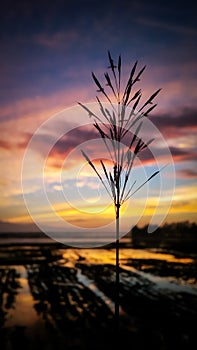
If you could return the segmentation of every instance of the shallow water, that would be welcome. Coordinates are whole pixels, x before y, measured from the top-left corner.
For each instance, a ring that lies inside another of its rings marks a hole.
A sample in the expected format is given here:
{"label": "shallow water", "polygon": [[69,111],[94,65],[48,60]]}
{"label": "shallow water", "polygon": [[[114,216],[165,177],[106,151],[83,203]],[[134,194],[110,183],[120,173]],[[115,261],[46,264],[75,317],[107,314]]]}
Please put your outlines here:
{"label": "shallow water", "polygon": [[[102,325],[103,329],[110,327],[112,316],[114,312],[113,287],[114,279],[115,249],[75,249],[71,248],[65,249],[56,249],[49,250],[44,248],[32,247],[28,245],[27,247],[10,247],[10,249],[0,249],[0,257],[7,263],[0,266],[1,276],[1,308],[3,317],[1,323],[5,332],[3,339],[6,350],[15,348],[7,342],[8,337],[13,344],[13,334],[19,326],[23,331],[23,337],[31,341],[32,346],[38,342],[48,349],[53,349],[52,343],[60,340],[65,347],[69,344],[70,334],[73,328],[83,338],[80,329],[89,330],[91,324],[93,328]],[[125,317],[133,324],[135,317],[132,310],[132,302],[138,303],[138,294],[140,304],[141,297],[145,298],[147,306],[150,300],[159,301],[163,298],[168,298],[170,311],[172,302],[177,307],[179,313],[186,309],[188,313],[193,312],[189,300],[195,297],[197,302],[197,285],[194,277],[196,262],[194,257],[179,257],[167,253],[148,250],[139,250],[127,248],[120,248],[120,267],[121,299],[120,314]],[[71,329],[67,334],[62,333],[62,329]],[[129,297],[128,311],[125,301]],[[12,263],[16,256],[16,264]],[[132,325],[129,329],[137,327]]]}
{"label": "shallow water", "polygon": [[[66,249],[63,255],[63,259],[75,260],[81,257],[85,258],[87,262],[92,263],[102,263],[106,264],[110,263],[114,263],[115,259],[115,249],[94,249]],[[164,260],[170,262],[186,263],[185,264],[194,262],[194,258],[178,258],[174,256],[176,255],[166,253],[156,252],[149,250],[136,249],[126,248],[120,248],[120,260],[124,261],[130,259],[145,259],[150,260],[148,259]]]}
{"label": "shallow water", "polygon": [[[14,307],[10,309],[8,313],[6,318],[5,327],[11,327],[17,324],[17,325],[22,326],[30,326],[35,323],[35,319],[36,320],[38,316],[34,308],[33,309],[34,301],[32,295],[31,295],[28,283],[28,279],[27,272],[24,266],[12,266],[11,268],[15,269],[17,273],[20,277],[17,280],[20,286],[17,291],[16,299],[15,300]],[[4,310],[5,308],[5,302],[6,294],[4,297]]]}

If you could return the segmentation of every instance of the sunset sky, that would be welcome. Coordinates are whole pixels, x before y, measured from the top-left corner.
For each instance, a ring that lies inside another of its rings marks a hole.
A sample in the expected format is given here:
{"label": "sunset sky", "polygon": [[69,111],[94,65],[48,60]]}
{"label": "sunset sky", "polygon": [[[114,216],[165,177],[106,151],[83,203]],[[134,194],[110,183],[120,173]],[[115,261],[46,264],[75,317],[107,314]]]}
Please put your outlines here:
{"label": "sunset sky", "polygon": [[[176,185],[171,208],[164,222],[184,221],[188,220],[197,222],[197,170],[196,165],[197,147],[197,91],[196,84],[197,62],[197,35],[196,16],[197,6],[194,1],[181,2],[177,1],[114,0],[98,1],[63,0],[51,1],[12,1],[6,0],[0,6],[0,40],[1,44],[0,57],[0,128],[1,132],[0,145],[1,174],[0,179],[1,196],[0,213],[0,230],[10,231],[16,225],[26,224],[29,229],[33,221],[24,202],[23,191],[27,200],[31,205],[34,221],[44,222],[46,226],[57,229],[51,215],[52,210],[70,224],[66,229],[75,231],[95,228],[95,222],[104,227],[110,223],[113,212],[109,200],[92,172],[85,163],[79,150],[87,146],[87,141],[97,137],[95,129],[93,133],[87,115],[81,115],[77,102],[85,104],[94,102],[97,92],[91,76],[92,70],[101,80],[108,67],[107,50],[116,60],[121,53],[124,71],[123,80],[127,77],[134,62],[138,59],[139,69],[146,65],[146,69],[139,84],[146,97],[161,87],[162,91],[156,98],[157,108],[152,112],[151,119],[166,140],[174,160],[176,175]],[[150,191],[149,199],[140,223],[148,223],[154,211],[157,200],[157,179]],[[28,167],[23,175],[23,190],[21,186],[22,161],[29,141],[41,126],[40,132],[37,138],[37,143],[30,158]],[[130,216],[137,217],[144,204],[144,191],[135,198],[135,210],[127,207],[125,217],[125,231],[133,224]],[[40,200],[40,186],[42,177],[40,165],[46,160],[45,171],[48,198],[53,208]],[[65,110],[60,122],[52,121],[47,135],[47,123],[43,128],[43,123],[56,114]],[[167,188],[157,213],[162,212],[169,203]],[[64,138],[60,137],[50,150],[49,146],[52,138],[62,134],[63,129],[68,132]],[[154,171],[154,165],[144,157],[141,161],[150,171]],[[60,184],[60,171],[63,166],[62,181]],[[137,168],[136,173],[137,178],[141,175]],[[169,177],[166,169],[165,178]],[[104,202],[105,208],[104,212],[102,206]]]}

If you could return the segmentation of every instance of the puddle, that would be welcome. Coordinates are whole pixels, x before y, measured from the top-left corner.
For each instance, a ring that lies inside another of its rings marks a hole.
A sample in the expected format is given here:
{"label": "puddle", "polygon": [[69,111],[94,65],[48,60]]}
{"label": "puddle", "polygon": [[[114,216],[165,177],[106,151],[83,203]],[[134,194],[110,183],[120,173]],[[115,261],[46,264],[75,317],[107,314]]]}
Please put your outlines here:
{"label": "puddle", "polygon": [[29,288],[27,277],[27,272],[24,266],[13,266],[13,267],[20,276],[17,280],[19,282],[20,286],[18,290],[17,289],[18,294],[16,296],[15,302],[13,307],[8,310],[5,311],[9,311],[8,312],[5,323],[5,327],[21,326],[25,326],[28,327],[33,325],[38,320],[38,316],[37,313],[34,308],[34,301]]}
{"label": "puddle", "polygon": [[[95,285],[94,281],[90,279],[83,274],[81,273],[80,269],[77,269],[77,277],[79,282],[83,284],[83,285],[91,290],[96,296],[100,297],[102,301],[106,304],[112,313],[114,313],[114,305],[113,301],[109,298]],[[122,311],[123,312],[121,309],[120,312]]]}
{"label": "puddle", "polygon": [[192,285],[187,284],[180,280],[176,281],[176,278],[170,277],[169,278],[165,277],[156,276],[146,272],[140,271],[136,269],[133,267],[122,264],[121,263],[121,267],[126,270],[131,271],[154,283],[156,288],[167,290],[170,292],[183,292],[192,294],[197,296],[197,285]]}

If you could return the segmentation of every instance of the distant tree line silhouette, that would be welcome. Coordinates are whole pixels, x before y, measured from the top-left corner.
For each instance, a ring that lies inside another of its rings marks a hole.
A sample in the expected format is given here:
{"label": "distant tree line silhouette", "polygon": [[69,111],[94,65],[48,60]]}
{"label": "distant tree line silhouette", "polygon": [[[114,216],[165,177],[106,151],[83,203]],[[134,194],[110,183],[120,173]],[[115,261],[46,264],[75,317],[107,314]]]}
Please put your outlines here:
{"label": "distant tree line silhouette", "polygon": [[157,228],[153,233],[147,233],[148,225],[141,228],[135,225],[130,232],[130,234],[132,241],[132,248],[159,248],[169,250],[174,250],[186,252],[197,253],[197,224],[193,222],[192,224],[188,221],[181,222],[168,224],[167,223],[162,226]]}

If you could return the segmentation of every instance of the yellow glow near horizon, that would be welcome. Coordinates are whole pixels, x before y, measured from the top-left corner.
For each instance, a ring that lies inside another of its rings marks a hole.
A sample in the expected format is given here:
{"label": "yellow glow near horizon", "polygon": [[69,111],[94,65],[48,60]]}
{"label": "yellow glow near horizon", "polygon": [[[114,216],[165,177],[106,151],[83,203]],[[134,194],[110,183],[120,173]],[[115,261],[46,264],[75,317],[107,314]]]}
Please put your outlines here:
{"label": "yellow glow near horizon", "polygon": [[60,216],[67,222],[78,227],[87,228],[95,228],[103,226],[108,225],[113,222],[115,218],[115,214],[114,205],[112,204],[105,207],[106,206],[101,206],[95,205],[87,206],[81,210],[76,208],[72,208],[64,210],[60,210],[56,211],[59,216]]}
{"label": "yellow glow near horizon", "polygon": [[[57,215],[67,222],[79,228],[93,228],[107,225],[113,222],[115,218],[115,213],[113,204],[100,205],[90,202],[82,207],[76,203],[76,207],[74,208],[67,203],[59,203],[53,206],[53,209]],[[173,222],[173,218],[176,221],[190,219],[188,220],[196,221],[197,213],[196,187],[191,186],[186,188],[184,187],[177,189],[167,216],[167,221]],[[147,200],[146,207],[144,204],[145,199],[141,198],[134,201],[131,205],[129,211],[125,211],[125,208],[121,208],[122,223],[126,226],[131,222],[132,217],[134,218],[140,214],[142,216],[140,220],[146,225],[153,214],[158,201],[157,197],[151,197]],[[32,220],[28,213],[21,213],[21,215],[16,215],[6,219],[7,222],[12,223],[21,223],[28,224],[32,223]],[[46,211],[42,208],[37,207],[34,218],[34,220],[38,219],[43,222],[48,221],[46,222],[52,223],[52,213]],[[162,214],[166,209],[168,198],[167,196],[163,198],[157,211],[158,215]]]}

